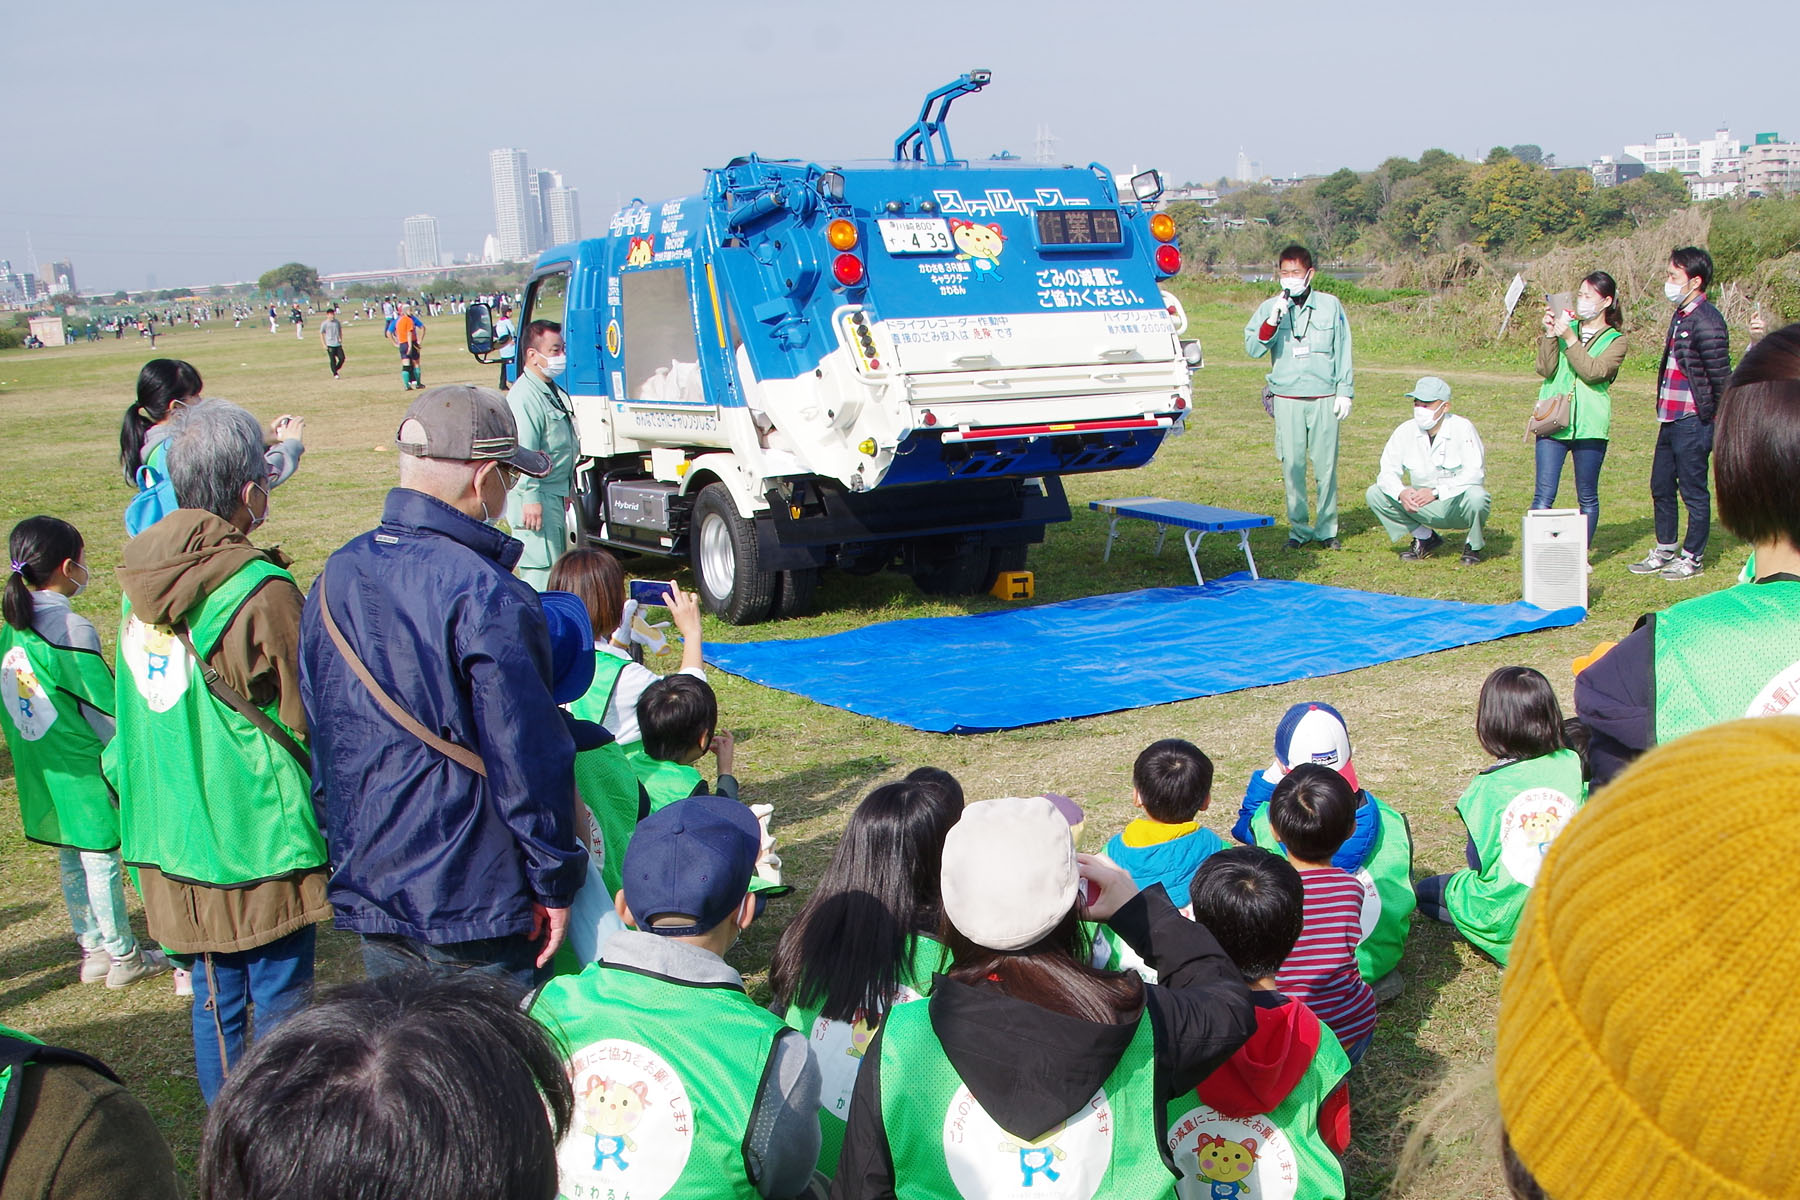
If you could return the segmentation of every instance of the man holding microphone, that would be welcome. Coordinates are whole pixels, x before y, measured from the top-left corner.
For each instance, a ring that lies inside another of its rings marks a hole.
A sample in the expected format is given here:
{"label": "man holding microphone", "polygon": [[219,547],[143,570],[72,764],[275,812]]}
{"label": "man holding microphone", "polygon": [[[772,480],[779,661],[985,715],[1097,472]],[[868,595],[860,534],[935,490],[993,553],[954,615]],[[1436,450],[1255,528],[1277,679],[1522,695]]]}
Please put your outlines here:
{"label": "man holding microphone", "polygon": [[[1282,465],[1289,529],[1288,548],[1297,549],[1312,540],[1331,550],[1339,548],[1337,510],[1338,423],[1350,415],[1354,391],[1351,335],[1342,306],[1336,298],[1313,288],[1313,259],[1308,249],[1295,243],[1281,250],[1276,268],[1282,291],[1260,305],[1245,328],[1245,348],[1251,358],[1271,357],[1271,368],[1266,378],[1275,426],[1275,452]],[[1317,489],[1317,505],[1309,505],[1307,466],[1310,461]]]}

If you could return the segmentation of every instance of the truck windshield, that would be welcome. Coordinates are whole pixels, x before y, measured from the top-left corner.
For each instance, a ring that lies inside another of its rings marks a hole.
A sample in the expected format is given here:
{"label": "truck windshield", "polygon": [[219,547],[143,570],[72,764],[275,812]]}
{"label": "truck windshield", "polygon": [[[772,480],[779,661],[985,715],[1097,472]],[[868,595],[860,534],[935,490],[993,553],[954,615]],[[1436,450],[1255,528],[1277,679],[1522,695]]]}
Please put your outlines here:
{"label": "truck windshield", "polygon": [[543,320],[561,323],[565,321],[569,275],[566,271],[542,277],[533,283],[526,307],[526,323]]}

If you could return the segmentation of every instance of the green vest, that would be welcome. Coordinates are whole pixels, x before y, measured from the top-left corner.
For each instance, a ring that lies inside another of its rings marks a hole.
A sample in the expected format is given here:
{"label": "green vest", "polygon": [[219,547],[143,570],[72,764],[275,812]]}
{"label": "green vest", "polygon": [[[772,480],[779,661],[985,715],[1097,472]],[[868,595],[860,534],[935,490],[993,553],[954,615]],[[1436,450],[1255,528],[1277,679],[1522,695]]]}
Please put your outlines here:
{"label": "green vest", "polygon": [[[170,629],[146,624],[132,615],[128,598],[118,645],[117,732],[104,753],[105,774],[119,795],[123,858],[132,865],[151,866],[177,880],[219,887],[239,886],[322,866],[327,856],[311,799],[309,776],[285,749],[209,691],[202,668],[244,602],[270,579],[292,582],[292,576],[266,558],[247,563],[191,612],[186,627],[202,662],[195,662]],[[273,705],[264,711],[279,725]]]}
{"label": "green vest", "polygon": [[[656,811],[677,800],[687,798],[705,778],[695,767],[651,758],[644,750],[641,741],[619,746],[649,798],[651,811]],[[609,652],[596,650],[596,668],[594,680],[585,694],[567,707],[576,718],[603,724],[606,711],[626,662]],[[635,802],[632,811],[632,826],[636,821]],[[610,839],[608,845],[608,862],[612,862]]]}
{"label": "green vest", "polygon": [[[1356,950],[1360,975],[1370,984],[1394,970],[1402,956],[1417,898],[1412,885],[1412,845],[1407,818],[1372,794],[1365,791],[1380,813],[1381,831],[1363,866],[1352,875],[1364,888],[1362,923],[1364,935]],[[1280,854],[1281,849],[1268,818],[1268,806],[1264,803],[1252,817],[1251,828],[1256,845]]]}
{"label": "green vest", "polygon": [[1158,973],[1121,937],[1106,924],[1083,921],[1081,927],[1090,944],[1090,965],[1097,969],[1120,972],[1133,971],[1150,984],[1158,982]]}
{"label": "green vest", "polygon": [[[1538,399],[1542,400],[1562,393],[1572,393],[1570,425],[1563,430],[1547,436],[1560,440],[1583,439],[1605,439],[1609,437],[1611,405],[1608,384],[1592,385],[1582,380],[1574,371],[1568,359],[1566,349],[1558,338],[1558,366],[1556,372],[1541,385]],[[1609,342],[1620,336],[1618,331],[1608,327],[1594,337],[1588,348],[1590,355],[1596,354]]]}
{"label": "green vest", "polygon": [[1269,1114],[1240,1118],[1227,1117],[1192,1096],[1170,1106],[1172,1114],[1188,1103],[1187,1109],[1172,1117],[1166,1143],[1181,1174],[1176,1190],[1181,1200],[1224,1200],[1241,1196],[1258,1200],[1344,1200],[1346,1187],[1341,1164],[1318,1130],[1320,1108],[1349,1072],[1350,1063],[1334,1033],[1320,1023],[1320,1044],[1307,1070],[1291,1092]]}
{"label": "green vest", "polygon": [[786,1027],[739,988],[692,985],[600,962],[574,976],[552,979],[533,1003],[529,1013],[557,1037],[576,1098],[576,1115],[558,1154],[562,1196],[618,1200],[678,1200],[733,1197],[760,1200],[745,1157],[751,1117],[775,1041]]}
{"label": "green vest", "polygon": [[1494,768],[1477,775],[1456,805],[1484,867],[1479,871],[1464,869],[1452,874],[1444,891],[1444,903],[1458,929],[1467,939],[1505,965],[1516,926],[1550,844],[1573,817],[1586,798],[1580,760],[1574,750],[1563,749],[1541,757]]}
{"label": "green vest", "polygon": [[[575,778],[578,793],[594,817],[602,839],[604,851],[601,875],[610,897],[620,889],[624,853],[638,819],[640,795],[637,777],[626,747],[616,742],[576,755]],[[601,725],[626,661],[607,652],[595,650],[595,678],[586,693],[566,707],[574,717]]]}
{"label": "green vest", "polygon": [[54,646],[31,629],[21,630],[0,623],[0,728],[13,758],[13,771],[25,837],[37,842],[89,851],[112,851],[120,845],[118,809],[101,770],[102,742],[80,710],[80,701],[110,715],[115,707],[115,682],[99,652]]}
{"label": "green vest", "polygon": [[[10,1065],[0,1069],[0,1112],[3,1112],[7,1093],[15,1075],[21,1069]],[[42,1040],[0,1023],[0,1037],[8,1037],[36,1045],[44,1045]],[[8,1140],[11,1130],[0,1129],[0,1145]],[[0,1165],[4,1164],[4,1158],[0,1156]]]}
{"label": "green vest", "polygon": [[644,751],[640,742],[623,748],[636,776],[648,795],[650,810],[654,812],[694,793],[695,788],[704,782],[704,777],[695,767],[653,758]]}
{"label": "green vest", "polygon": [[[882,1024],[882,1014],[861,1014],[853,1024],[822,1018],[816,1006],[806,1007],[791,1004],[785,1016],[786,1025],[807,1037],[821,1076],[820,1119],[822,1142],[817,1170],[828,1178],[834,1178],[840,1154],[853,1090],[865,1050]],[[911,941],[899,993],[892,1000],[890,1007],[929,996],[935,975],[948,969],[950,962],[947,948],[933,939],[916,935]]]}
{"label": "green vest", "polygon": [[1775,715],[1800,711],[1793,707],[1800,698],[1800,582],[1779,579],[1731,587],[1679,603],[1654,616],[1653,639],[1655,698],[1654,723],[1655,740],[1659,745],[1710,725],[1743,717]]}
{"label": "green vest", "polygon": [[1160,1149],[1163,1109],[1155,1094],[1154,1033],[1147,1013],[1140,1017],[1132,1042],[1102,1086],[1076,1115],[1029,1143],[999,1127],[964,1086],[932,1029],[928,1003],[906,1004],[891,1011],[885,1023],[880,1054],[882,1116],[894,1170],[897,1200],[1042,1194],[1068,1200],[1148,1200],[1173,1196],[1174,1179]]}

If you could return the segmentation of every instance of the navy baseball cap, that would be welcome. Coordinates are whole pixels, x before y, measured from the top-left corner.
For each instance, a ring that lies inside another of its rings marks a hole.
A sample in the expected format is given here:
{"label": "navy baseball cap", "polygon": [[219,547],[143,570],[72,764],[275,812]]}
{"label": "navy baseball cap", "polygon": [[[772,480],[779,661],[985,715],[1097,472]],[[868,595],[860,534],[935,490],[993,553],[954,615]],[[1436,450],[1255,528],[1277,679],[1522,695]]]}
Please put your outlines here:
{"label": "navy baseball cap", "polygon": [[[761,826],[749,807],[734,799],[711,795],[698,795],[679,800],[649,815],[637,825],[623,859],[622,883],[626,904],[638,928],[664,936],[689,937],[704,934],[730,915],[748,894],[761,846]],[[688,925],[651,927],[658,918],[680,915],[694,919]]]}
{"label": "navy baseball cap", "polygon": [[552,696],[557,705],[567,705],[581,698],[592,685],[596,669],[594,637],[586,605],[577,595],[561,591],[543,591],[539,597],[548,627],[552,656]]}
{"label": "navy baseball cap", "polygon": [[1309,762],[1328,767],[1342,775],[1354,790],[1360,787],[1351,759],[1351,745],[1346,724],[1337,709],[1323,702],[1302,702],[1291,706],[1278,723],[1274,743],[1275,756],[1288,769]]}

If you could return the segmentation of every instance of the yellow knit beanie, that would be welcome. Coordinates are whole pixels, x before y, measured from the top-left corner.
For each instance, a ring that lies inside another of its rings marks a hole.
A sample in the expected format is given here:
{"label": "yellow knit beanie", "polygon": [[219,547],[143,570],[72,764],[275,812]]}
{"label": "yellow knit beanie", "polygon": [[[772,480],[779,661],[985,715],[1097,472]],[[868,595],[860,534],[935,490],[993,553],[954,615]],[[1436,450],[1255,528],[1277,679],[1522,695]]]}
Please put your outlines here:
{"label": "yellow knit beanie", "polygon": [[1553,843],[1524,912],[1502,989],[1496,1071],[1502,1115],[1517,1156],[1553,1200],[1653,1200],[1800,1197],[1800,938],[1793,919],[1800,908],[1800,717],[1777,717],[1718,725],[1654,750],[1601,791]]}

